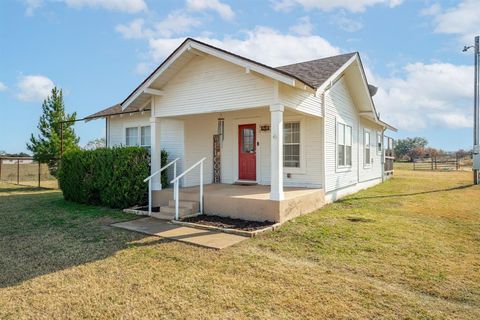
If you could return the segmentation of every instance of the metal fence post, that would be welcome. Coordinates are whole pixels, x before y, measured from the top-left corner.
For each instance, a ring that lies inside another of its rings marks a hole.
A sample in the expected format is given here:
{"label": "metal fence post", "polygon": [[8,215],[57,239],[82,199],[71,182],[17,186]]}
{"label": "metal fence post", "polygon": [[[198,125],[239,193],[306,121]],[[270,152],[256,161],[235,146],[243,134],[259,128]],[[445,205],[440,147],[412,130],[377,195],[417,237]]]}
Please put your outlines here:
{"label": "metal fence post", "polygon": [[40,189],[41,185],[41,164],[39,160],[38,162],[38,186]]}
{"label": "metal fence post", "polygon": [[60,158],[64,157],[63,156],[64,147],[63,134],[64,136],[63,129],[63,122],[61,122],[60,125],[61,125],[60,128],[61,129],[60,136]]}
{"label": "metal fence post", "polygon": [[21,160],[17,159],[17,185],[19,185],[20,179],[19,172],[20,174],[20,161]]}
{"label": "metal fence post", "polygon": [[3,160],[4,159],[0,158],[0,180],[1,182],[2,168],[2,164]]}

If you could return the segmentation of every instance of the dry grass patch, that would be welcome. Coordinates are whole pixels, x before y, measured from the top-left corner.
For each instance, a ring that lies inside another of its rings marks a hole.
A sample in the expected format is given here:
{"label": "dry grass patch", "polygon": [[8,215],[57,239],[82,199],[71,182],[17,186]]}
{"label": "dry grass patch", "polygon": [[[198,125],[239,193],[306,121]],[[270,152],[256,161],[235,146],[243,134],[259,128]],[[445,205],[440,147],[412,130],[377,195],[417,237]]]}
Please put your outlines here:
{"label": "dry grass patch", "polygon": [[[38,163],[25,163],[20,160],[20,164],[18,169],[17,165],[16,161],[12,161],[8,162],[4,160],[1,165],[1,171],[0,182],[16,184],[18,179],[20,185],[38,187],[39,169]],[[42,163],[40,166],[40,186],[43,188],[51,188],[58,189],[58,182],[55,177],[50,174],[47,164]],[[19,169],[19,178],[16,170]]]}
{"label": "dry grass patch", "polygon": [[470,173],[422,173],[397,170],[395,178],[382,185],[356,194],[309,215],[298,218],[272,233],[255,238],[219,252],[108,227],[111,222],[134,218],[119,211],[64,202],[59,193],[0,185],[0,319],[90,318],[141,318],[236,319],[261,318],[284,319],[310,318],[357,319],[373,318],[480,319],[480,210],[474,200],[480,198],[480,188],[470,186]]}

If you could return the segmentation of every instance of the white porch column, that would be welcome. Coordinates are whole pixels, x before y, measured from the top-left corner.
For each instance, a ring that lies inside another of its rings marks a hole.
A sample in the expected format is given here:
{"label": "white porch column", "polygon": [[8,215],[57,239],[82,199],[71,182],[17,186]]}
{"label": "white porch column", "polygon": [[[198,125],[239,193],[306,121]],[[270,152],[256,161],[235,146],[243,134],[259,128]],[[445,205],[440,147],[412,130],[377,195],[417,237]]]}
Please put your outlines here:
{"label": "white porch column", "polygon": [[[151,135],[151,174],[157,171],[161,168],[161,155],[160,132],[160,118],[156,117],[150,117]],[[161,190],[162,186],[161,185],[161,178],[159,174],[152,178],[152,190]]]}
{"label": "white porch column", "polygon": [[283,184],[283,116],[284,106],[278,102],[270,106],[271,118],[271,186],[270,199],[273,200],[279,201],[284,199]]}

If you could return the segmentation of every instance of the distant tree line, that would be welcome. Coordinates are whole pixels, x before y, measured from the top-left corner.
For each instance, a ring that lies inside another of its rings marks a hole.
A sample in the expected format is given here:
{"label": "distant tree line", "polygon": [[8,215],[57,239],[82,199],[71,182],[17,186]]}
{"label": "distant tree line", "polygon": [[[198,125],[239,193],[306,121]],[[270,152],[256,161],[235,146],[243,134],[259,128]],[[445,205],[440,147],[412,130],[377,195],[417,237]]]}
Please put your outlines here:
{"label": "distant tree line", "polygon": [[448,157],[456,157],[460,159],[471,156],[473,150],[466,150],[460,149],[454,152],[450,152],[440,149],[433,148],[428,146],[428,139],[421,137],[414,137],[412,138],[398,139],[395,143],[394,149],[396,160],[407,161],[412,161],[416,159],[423,158]]}
{"label": "distant tree line", "polygon": [[30,157],[32,156],[28,154],[23,152],[17,153],[7,153],[6,151],[0,150],[0,157]]}
{"label": "distant tree line", "polygon": [[98,138],[91,140],[82,148],[85,150],[95,150],[101,148],[105,148],[106,146],[106,139],[104,138]]}

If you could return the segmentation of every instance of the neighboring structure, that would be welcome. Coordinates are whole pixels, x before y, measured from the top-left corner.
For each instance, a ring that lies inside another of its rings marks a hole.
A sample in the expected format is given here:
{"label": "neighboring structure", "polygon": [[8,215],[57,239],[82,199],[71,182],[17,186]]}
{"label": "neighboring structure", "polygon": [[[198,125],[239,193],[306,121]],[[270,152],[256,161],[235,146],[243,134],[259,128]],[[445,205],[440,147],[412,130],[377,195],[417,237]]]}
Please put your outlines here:
{"label": "neighboring structure", "polygon": [[[178,158],[176,172],[169,168],[169,176],[173,179],[203,158],[203,181],[206,185],[200,208],[206,213],[224,215],[245,219],[282,221],[312,210],[346,195],[379,183],[385,178],[384,167],[384,133],[386,129],[396,130],[378,118],[371,96],[377,89],[367,83],[359,54],[352,53],[275,68],[264,65],[193,39],[186,39],[160,66],[121,103],[92,115],[87,119],[106,118],[107,146],[122,145],[139,145],[151,148],[153,173],[160,169],[160,149],[167,149],[171,160]],[[152,179],[153,206],[165,206],[161,212],[168,214],[175,212],[172,189],[161,190],[159,175],[155,175]],[[181,201],[198,199],[200,176],[197,166],[182,179],[179,197]],[[208,185],[214,182],[214,177],[224,185]],[[192,205],[183,201],[179,206],[185,208]],[[254,186],[231,186],[235,183]]]}

